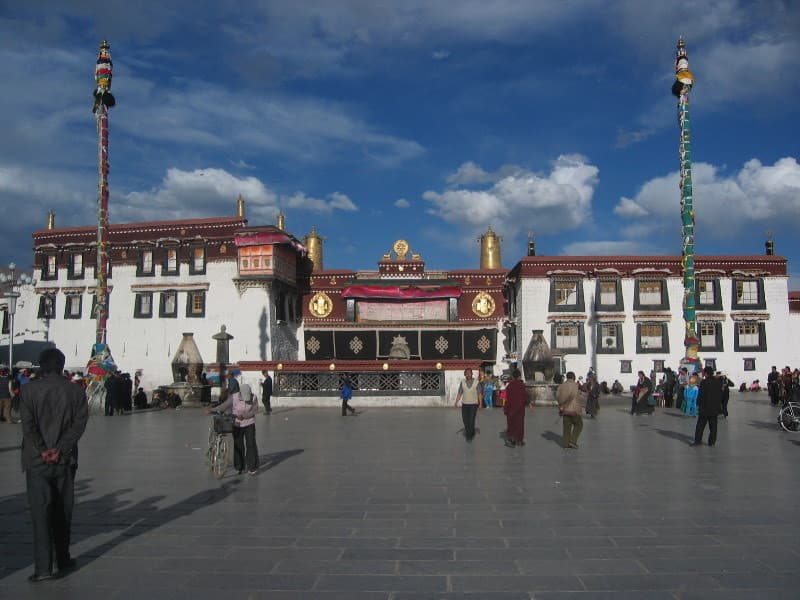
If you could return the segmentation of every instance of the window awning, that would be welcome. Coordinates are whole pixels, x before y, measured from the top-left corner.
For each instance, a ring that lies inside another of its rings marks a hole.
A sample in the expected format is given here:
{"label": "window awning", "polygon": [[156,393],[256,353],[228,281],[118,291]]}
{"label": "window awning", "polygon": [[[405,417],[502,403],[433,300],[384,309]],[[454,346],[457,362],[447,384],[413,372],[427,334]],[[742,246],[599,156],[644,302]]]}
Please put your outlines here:
{"label": "window awning", "polygon": [[454,286],[360,286],[350,286],[344,289],[341,295],[344,298],[377,299],[396,299],[403,300],[426,299],[457,298],[462,294],[460,287]]}

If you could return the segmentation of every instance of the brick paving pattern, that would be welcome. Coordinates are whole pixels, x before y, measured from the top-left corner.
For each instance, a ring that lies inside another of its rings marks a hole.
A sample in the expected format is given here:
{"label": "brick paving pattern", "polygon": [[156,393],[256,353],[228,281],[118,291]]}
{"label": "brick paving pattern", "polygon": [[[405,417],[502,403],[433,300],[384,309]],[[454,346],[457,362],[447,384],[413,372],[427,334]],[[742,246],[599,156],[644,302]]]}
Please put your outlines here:
{"label": "brick paving pattern", "polygon": [[209,420],[198,410],[163,411],[108,418],[93,416],[81,445],[72,551],[80,567],[66,578],[31,585],[26,579],[32,570],[31,535],[19,462],[19,426],[0,424],[0,597],[26,599],[252,599],[289,600],[578,599],[692,599],[797,598],[800,587],[800,543],[793,520],[800,482],[795,466],[800,436],[779,431],[765,394],[732,394],[730,419],[721,421],[717,446],[690,448],[695,420],[665,408],[650,416],[630,417],[627,400],[603,401],[598,420],[586,420],[579,450],[562,450],[556,410],[542,407],[527,414],[527,446],[509,450],[498,436],[505,423],[501,410],[479,412],[480,433],[470,445],[460,435],[459,409],[366,408],[358,417],[339,417],[339,409],[283,408],[257,418],[261,466],[257,476],[229,474],[219,482],[206,471],[203,458]]}

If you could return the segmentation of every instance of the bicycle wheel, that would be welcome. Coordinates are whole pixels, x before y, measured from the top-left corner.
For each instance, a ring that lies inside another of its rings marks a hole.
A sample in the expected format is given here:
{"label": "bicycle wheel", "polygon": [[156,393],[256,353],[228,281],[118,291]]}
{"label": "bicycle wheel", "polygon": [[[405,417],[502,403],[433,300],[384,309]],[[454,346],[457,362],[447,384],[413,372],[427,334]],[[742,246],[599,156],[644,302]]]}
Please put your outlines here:
{"label": "bicycle wheel", "polygon": [[225,436],[219,436],[216,446],[214,459],[212,466],[212,472],[217,479],[221,479],[227,470],[228,464],[228,443]]}
{"label": "bicycle wheel", "polygon": [[779,425],[786,431],[791,432],[796,432],[800,431],[800,405],[793,403],[789,403],[779,411],[778,420]]}
{"label": "bicycle wheel", "polygon": [[207,466],[211,469],[212,468],[214,448],[215,444],[216,433],[213,431],[213,426],[209,428],[209,437],[207,450],[205,456]]}

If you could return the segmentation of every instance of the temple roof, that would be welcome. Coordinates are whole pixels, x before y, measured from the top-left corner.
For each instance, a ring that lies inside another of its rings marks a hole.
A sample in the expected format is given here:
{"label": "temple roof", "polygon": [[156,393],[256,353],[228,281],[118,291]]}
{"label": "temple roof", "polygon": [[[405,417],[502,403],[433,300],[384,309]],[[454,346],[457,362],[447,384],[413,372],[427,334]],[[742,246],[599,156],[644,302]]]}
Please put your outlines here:
{"label": "temple roof", "polygon": [[[233,233],[247,225],[247,219],[239,216],[215,217],[196,219],[109,224],[108,236],[110,244],[123,244],[138,241],[156,241],[163,238],[185,239],[202,238],[233,238]],[[67,244],[93,244],[96,240],[97,226],[84,226],[38,230],[32,233],[35,247],[52,244],[57,246]]]}
{"label": "temple roof", "polygon": [[[662,273],[667,276],[680,276],[682,272],[682,257],[678,255],[655,255],[627,256],[529,256],[522,258],[511,271],[509,276],[544,277],[562,272],[572,272],[577,275],[585,275],[589,276],[615,272],[620,276],[629,277],[648,270]],[[694,260],[695,273],[702,274],[702,270],[717,271],[730,275],[737,271],[748,273],[760,273],[772,276],[787,276],[787,261],[784,256],[766,255],[695,255]]]}

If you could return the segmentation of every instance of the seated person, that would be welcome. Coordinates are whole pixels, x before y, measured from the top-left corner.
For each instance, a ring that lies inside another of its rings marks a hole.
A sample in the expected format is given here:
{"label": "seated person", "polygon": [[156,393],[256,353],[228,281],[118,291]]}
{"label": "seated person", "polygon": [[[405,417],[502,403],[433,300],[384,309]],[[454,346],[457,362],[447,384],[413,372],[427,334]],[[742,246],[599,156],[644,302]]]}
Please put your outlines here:
{"label": "seated person", "polygon": [[602,395],[603,394],[610,394],[611,392],[608,386],[606,381],[602,381],[600,385]]}
{"label": "seated person", "polygon": [[147,400],[147,396],[142,387],[139,387],[134,397],[134,407],[137,409],[142,409],[147,408],[148,403]]}
{"label": "seated person", "polygon": [[760,385],[759,380],[754,380],[750,386],[750,391],[760,391],[761,389]]}
{"label": "seated person", "polygon": [[617,380],[615,380],[612,385],[611,390],[612,394],[620,394],[624,391],[623,388],[622,384]]}
{"label": "seated person", "polygon": [[747,385],[744,381],[740,386],[739,388],[739,392],[747,392],[748,390]]}

